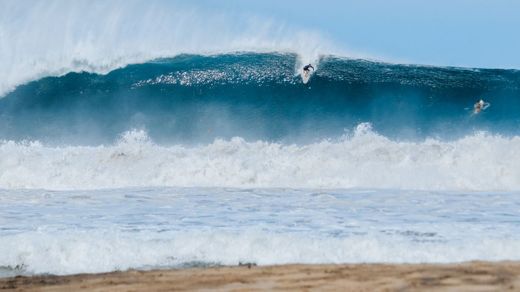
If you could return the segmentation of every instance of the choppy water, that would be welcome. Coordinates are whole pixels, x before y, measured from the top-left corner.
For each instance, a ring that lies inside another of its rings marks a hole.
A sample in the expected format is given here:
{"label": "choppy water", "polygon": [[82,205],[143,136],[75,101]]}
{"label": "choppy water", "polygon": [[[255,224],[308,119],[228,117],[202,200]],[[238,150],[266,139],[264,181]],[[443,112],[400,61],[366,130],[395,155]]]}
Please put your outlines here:
{"label": "choppy water", "polygon": [[520,199],[517,194],[505,192],[480,193],[470,192],[440,192],[389,190],[232,189],[220,188],[136,188],[86,191],[1,190],[0,195],[0,263],[3,275],[42,273],[66,274],[84,272],[98,272],[136,268],[179,267],[194,265],[237,265],[241,262],[253,262],[259,264],[373,262],[454,262],[472,260],[520,260]]}

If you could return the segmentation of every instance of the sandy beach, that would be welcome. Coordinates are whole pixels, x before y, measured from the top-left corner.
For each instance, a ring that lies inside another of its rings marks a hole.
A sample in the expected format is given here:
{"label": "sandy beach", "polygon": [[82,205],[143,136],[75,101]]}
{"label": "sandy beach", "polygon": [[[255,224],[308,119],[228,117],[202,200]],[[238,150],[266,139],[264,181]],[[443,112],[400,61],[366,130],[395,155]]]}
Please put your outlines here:
{"label": "sandy beach", "polygon": [[76,291],[80,290],[99,291],[190,291],[194,290],[245,291],[267,290],[272,291],[304,291],[309,290],[332,291],[477,291],[520,291],[520,262],[470,262],[461,264],[363,264],[341,265],[305,265],[249,266],[173,270],[131,271],[96,274],[84,274],[65,276],[42,276],[5,278],[0,280],[0,289],[6,291]]}

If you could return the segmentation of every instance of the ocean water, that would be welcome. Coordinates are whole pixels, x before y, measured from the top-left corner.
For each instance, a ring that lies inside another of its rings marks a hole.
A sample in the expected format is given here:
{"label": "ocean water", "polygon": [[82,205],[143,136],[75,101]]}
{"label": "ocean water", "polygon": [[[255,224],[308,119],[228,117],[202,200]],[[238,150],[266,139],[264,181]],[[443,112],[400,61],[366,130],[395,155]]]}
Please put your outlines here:
{"label": "ocean water", "polygon": [[153,268],[231,265],[242,263],[255,263],[261,265],[291,263],[342,263],[383,262],[388,263],[455,262],[473,260],[518,260],[520,252],[520,198],[512,192],[453,192],[347,189],[336,190],[276,188],[171,188],[150,187],[79,191],[5,190],[0,192],[2,223],[0,242],[2,249],[0,257],[3,275],[42,273],[62,274],[124,270],[130,268]]}
{"label": "ocean water", "polygon": [[[455,262],[473,260],[520,260],[520,156],[519,115],[520,71],[403,66],[323,55],[310,82],[304,86],[297,72],[298,56],[294,54],[237,53],[221,55],[186,55],[127,66],[104,75],[83,72],[43,78],[19,86],[0,100],[0,250],[0,271],[3,276],[22,274],[64,274],[152,268],[228,265],[250,262],[258,264],[392,262]],[[474,100],[484,98],[492,106],[476,116],[471,112]]]}
{"label": "ocean water", "polygon": [[[176,18],[152,10],[138,21],[131,17],[139,5],[133,2],[113,19],[108,8],[82,13],[83,2],[68,8],[68,34],[41,35],[28,24],[39,23],[52,32],[63,23],[43,16],[61,14],[64,2],[50,1],[31,8],[10,1],[0,12],[1,35],[10,45],[0,46],[0,160],[0,275],[93,273],[120,270],[223,265],[307,263],[429,263],[480,260],[520,260],[520,70],[441,67],[393,64],[337,53],[316,35],[265,27],[258,33],[254,24],[242,31],[229,30],[226,22],[199,14],[187,19],[181,9]],[[308,84],[302,84],[300,66],[311,61],[316,68]],[[482,98],[491,106],[479,114],[473,114],[473,104]],[[201,37],[201,31],[219,29],[220,39]],[[181,29],[167,34],[160,27],[189,27],[194,36]],[[34,11],[14,21],[7,11]],[[118,31],[116,27],[135,22],[132,33]],[[34,42],[49,44],[34,52]],[[19,28],[25,28],[25,38],[16,33]],[[219,25],[210,27],[200,18]],[[273,40],[272,31],[280,32]]]}

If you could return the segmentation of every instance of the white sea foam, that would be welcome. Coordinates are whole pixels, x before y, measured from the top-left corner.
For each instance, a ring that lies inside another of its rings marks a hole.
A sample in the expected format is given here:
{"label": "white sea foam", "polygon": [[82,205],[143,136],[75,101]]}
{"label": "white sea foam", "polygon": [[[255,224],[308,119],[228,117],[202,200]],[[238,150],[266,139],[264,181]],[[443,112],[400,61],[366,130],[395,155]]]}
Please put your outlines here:
{"label": "white sea foam", "polygon": [[342,53],[329,41],[320,36],[319,32],[299,29],[278,23],[276,20],[222,11],[213,11],[182,1],[151,2],[143,1],[77,1],[52,0],[48,1],[1,1],[0,6],[0,78],[0,97],[19,84],[42,77],[58,75],[73,71],[86,71],[104,73],[130,63],[138,63],[161,57],[171,57],[181,53],[212,54],[240,51],[269,52],[276,51],[296,53],[300,55],[300,63],[315,62],[321,53]]}
{"label": "white sea foam", "polygon": [[190,263],[237,265],[241,262],[252,262],[262,265],[294,263],[331,263],[390,262],[398,263],[445,262],[459,262],[473,260],[519,260],[520,244],[519,239],[483,239],[474,241],[452,242],[448,243],[436,242],[419,244],[415,242],[397,238],[385,237],[358,237],[340,238],[313,237],[291,234],[279,234],[263,232],[249,232],[238,234],[222,232],[200,232],[169,234],[138,234],[109,231],[103,232],[84,232],[48,234],[38,232],[0,237],[0,266],[9,267],[17,266],[29,273],[41,273],[64,274],[105,272],[133,268],[158,267],[168,267]]}
{"label": "white sea foam", "polygon": [[433,139],[416,142],[401,142],[391,140],[372,131],[369,124],[360,124],[352,134],[333,141],[329,140],[305,145],[287,145],[262,141],[248,142],[239,137],[228,140],[217,140],[208,145],[194,146],[163,146],[153,143],[143,130],[126,132],[116,144],[108,146],[72,146],[50,147],[37,142],[21,142],[5,141],[0,144],[0,188],[89,189],[145,186],[250,187],[337,188],[383,188],[429,190],[520,190],[520,137],[505,137],[478,133],[453,141],[445,142]]}
{"label": "white sea foam", "polygon": [[30,273],[48,273],[63,274],[120,270],[131,268],[173,267],[194,264],[236,265],[241,262],[253,262],[260,265],[293,263],[426,262],[455,262],[473,260],[520,260],[520,250],[518,196],[513,192],[444,192],[389,190],[342,190],[211,188],[126,188],[122,189],[69,191],[27,190],[0,190],[0,276]]}

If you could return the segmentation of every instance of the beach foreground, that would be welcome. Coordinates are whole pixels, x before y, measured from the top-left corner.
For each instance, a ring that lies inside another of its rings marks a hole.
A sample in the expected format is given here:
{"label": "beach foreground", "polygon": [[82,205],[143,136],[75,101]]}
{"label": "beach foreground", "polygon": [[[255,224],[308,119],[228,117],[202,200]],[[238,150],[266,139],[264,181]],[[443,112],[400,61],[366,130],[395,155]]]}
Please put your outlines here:
{"label": "beach foreground", "polygon": [[102,291],[166,291],[203,290],[207,289],[231,291],[276,290],[321,290],[364,291],[412,291],[416,290],[427,291],[520,291],[520,262],[470,262],[461,264],[362,264],[340,265],[305,265],[249,266],[167,270],[114,272],[101,274],[84,274],[65,276],[40,276],[26,277],[22,276],[0,279],[0,289],[8,291],[75,291],[79,290]]}

